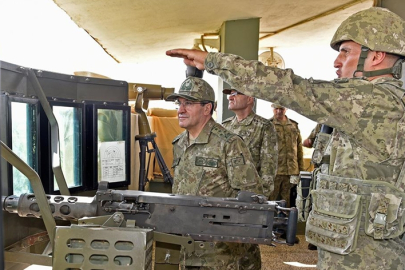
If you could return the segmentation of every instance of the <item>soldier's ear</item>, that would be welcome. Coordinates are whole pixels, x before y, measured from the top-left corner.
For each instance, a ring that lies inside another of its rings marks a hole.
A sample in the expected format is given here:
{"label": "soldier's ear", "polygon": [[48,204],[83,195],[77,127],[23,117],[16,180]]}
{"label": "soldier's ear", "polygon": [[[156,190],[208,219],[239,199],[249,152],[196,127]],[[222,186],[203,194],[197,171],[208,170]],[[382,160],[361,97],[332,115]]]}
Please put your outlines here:
{"label": "soldier's ear", "polygon": [[213,104],[211,103],[206,103],[208,104],[204,105],[204,113],[205,115],[209,115],[211,112],[211,111]]}
{"label": "soldier's ear", "polygon": [[386,53],[385,52],[377,51],[371,51],[370,53],[372,57],[372,63],[370,63],[374,66],[375,66],[381,63],[385,59],[386,55]]}

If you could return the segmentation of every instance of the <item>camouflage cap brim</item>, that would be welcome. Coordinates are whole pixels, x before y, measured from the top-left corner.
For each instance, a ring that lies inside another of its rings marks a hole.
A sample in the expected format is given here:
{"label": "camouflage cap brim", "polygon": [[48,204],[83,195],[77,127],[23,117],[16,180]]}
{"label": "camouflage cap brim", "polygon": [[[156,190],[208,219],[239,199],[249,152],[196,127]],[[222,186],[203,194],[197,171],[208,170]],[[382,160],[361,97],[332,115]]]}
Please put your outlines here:
{"label": "camouflage cap brim", "polygon": [[172,94],[167,97],[166,100],[169,101],[174,101],[179,98],[183,98],[189,100],[195,101],[199,101],[199,99],[192,96],[181,94],[175,93],[177,94]]}
{"label": "camouflage cap brim", "polygon": [[286,108],[282,106],[274,103],[271,105],[272,108],[277,109],[281,109]]}
{"label": "camouflage cap brim", "polygon": [[225,94],[231,94],[232,91],[237,91],[235,92],[241,93],[235,89],[224,89],[222,92]]}

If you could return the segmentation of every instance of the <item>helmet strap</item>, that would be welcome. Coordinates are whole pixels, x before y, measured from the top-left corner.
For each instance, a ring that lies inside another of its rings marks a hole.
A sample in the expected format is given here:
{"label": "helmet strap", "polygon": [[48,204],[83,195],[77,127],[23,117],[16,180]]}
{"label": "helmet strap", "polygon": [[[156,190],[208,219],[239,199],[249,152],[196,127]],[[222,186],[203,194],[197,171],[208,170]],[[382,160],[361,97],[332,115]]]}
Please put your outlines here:
{"label": "helmet strap", "polygon": [[361,47],[361,51],[358,62],[356,70],[353,73],[353,77],[356,77],[356,73],[358,72],[362,72],[364,77],[365,76],[366,76],[364,71],[364,67],[365,59],[367,58],[368,54],[368,53],[370,49],[362,45]]}
{"label": "helmet strap", "polygon": [[364,63],[370,49],[362,45],[361,48],[361,52],[358,63],[357,67],[353,74],[353,77],[356,77],[356,73],[358,72],[362,72],[362,77],[372,77],[389,74],[392,74],[394,78],[399,79],[402,77],[402,64],[404,61],[404,59],[400,59],[395,63],[393,67],[379,70],[369,71],[364,71]]}
{"label": "helmet strap", "polygon": [[402,70],[403,64],[405,61],[405,59],[403,58],[399,58],[401,59],[398,59],[392,68],[393,72],[392,70],[393,77],[397,79],[401,79],[402,77]]}

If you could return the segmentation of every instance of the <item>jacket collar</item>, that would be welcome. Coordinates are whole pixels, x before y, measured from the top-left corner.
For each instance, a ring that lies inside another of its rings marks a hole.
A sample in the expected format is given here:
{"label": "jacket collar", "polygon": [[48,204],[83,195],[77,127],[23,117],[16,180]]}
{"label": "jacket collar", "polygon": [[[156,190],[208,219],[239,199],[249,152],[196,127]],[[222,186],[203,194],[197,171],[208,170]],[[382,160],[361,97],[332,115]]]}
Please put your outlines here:
{"label": "jacket collar", "polygon": [[[211,131],[215,124],[215,122],[212,117],[211,119],[207,122],[198,136],[195,141],[195,144],[203,144],[208,143],[209,138]],[[189,142],[189,135],[188,131],[185,131],[183,136],[179,139],[179,145],[186,146],[188,146]]]}
{"label": "jacket collar", "polygon": [[[280,121],[276,118],[272,117],[270,120],[272,121],[274,125],[282,125],[282,122]],[[292,123],[288,117],[286,115],[287,121],[286,120],[285,125],[291,125]]]}
{"label": "jacket collar", "polygon": [[235,116],[233,120],[232,119],[232,124],[236,125],[247,126],[251,124],[253,120],[256,115],[252,110],[247,117],[243,119],[239,122],[238,121],[236,115]]}
{"label": "jacket collar", "polygon": [[375,84],[388,83],[395,86],[400,87],[402,87],[403,83],[402,81],[391,77],[380,77],[371,81],[371,83]]}

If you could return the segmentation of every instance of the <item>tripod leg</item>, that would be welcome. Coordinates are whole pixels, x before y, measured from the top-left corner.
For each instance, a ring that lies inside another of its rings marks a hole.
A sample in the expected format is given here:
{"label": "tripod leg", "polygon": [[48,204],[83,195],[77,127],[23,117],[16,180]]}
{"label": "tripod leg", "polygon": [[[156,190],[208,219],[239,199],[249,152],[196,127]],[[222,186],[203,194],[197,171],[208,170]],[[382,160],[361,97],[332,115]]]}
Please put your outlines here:
{"label": "tripod leg", "polygon": [[154,139],[152,139],[151,142],[153,146],[158,163],[160,169],[162,173],[164,178],[164,182],[169,183],[172,185],[173,185],[173,178],[170,173],[170,171],[167,166],[162,156]]}
{"label": "tripod leg", "polygon": [[139,155],[140,159],[140,163],[139,180],[139,189],[140,191],[144,191],[145,190],[146,180],[146,171],[145,167],[146,163],[146,155],[147,141],[140,139],[139,141],[140,147],[140,151]]}

